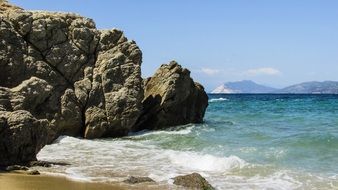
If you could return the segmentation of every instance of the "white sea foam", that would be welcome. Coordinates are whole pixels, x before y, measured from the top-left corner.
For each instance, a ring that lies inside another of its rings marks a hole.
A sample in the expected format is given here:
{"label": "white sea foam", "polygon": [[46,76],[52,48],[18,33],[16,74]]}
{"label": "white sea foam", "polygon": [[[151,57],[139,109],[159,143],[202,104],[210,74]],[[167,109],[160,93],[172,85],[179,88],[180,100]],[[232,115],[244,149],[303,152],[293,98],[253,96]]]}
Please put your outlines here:
{"label": "white sea foam", "polygon": [[42,160],[70,162],[70,166],[59,167],[53,168],[58,172],[64,173],[77,179],[82,179],[94,177],[104,177],[108,174],[117,173],[128,176],[129,174],[138,175],[143,175],[147,176],[151,175],[160,181],[167,180],[176,175],[184,173],[198,172],[225,173],[237,168],[241,168],[247,165],[245,161],[235,156],[223,157],[218,157],[211,155],[188,151],[179,151],[162,149],[150,144],[129,140],[116,140],[112,141],[104,140],[87,140],[70,137],[61,137],[54,144],[46,146],[38,155],[38,159]]}
{"label": "white sea foam", "polygon": [[302,183],[296,180],[292,177],[289,175],[288,171],[279,171],[267,176],[256,175],[251,177],[244,176],[228,175],[223,177],[225,178],[221,179],[216,179],[214,183],[215,186],[219,189],[234,189],[238,190],[257,189],[282,190],[289,190],[296,189],[301,187]]}
{"label": "white sea foam", "polygon": [[225,98],[214,98],[212,99],[211,99],[207,102],[215,102],[226,101],[229,99]]}
{"label": "white sea foam", "polygon": [[63,177],[70,179],[74,181],[85,182],[89,182],[94,181],[91,178],[82,176],[77,173],[73,173],[73,174],[66,172],[68,173],[64,173],[48,172],[42,172],[45,174],[50,176]]}
{"label": "white sea foam", "polygon": [[135,136],[139,137],[153,135],[163,135],[161,134],[170,135],[185,135],[191,133],[193,128],[196,126],[194,125],[190,125],[187,127],[182,128],[179,130],[174,128],[171,130],[166,130],[148,131],[144,131],[133,133],[128,134],[131,136]]}
{"label": "white sea foam", "polygon": [[[298,179],[296,174],[288,171],[270,171],[267,176],[265,168],[250,171],[253,166],[253,165],[234,155],[226,156],[218,156],[191,151],[180,151],[160,148],[149,140],[118,139],[112,140],[91,140],[79,139],[71,137],[61,137],[53,144],[45,146],[38,155],[38,159],[50,161],[62,161],[72,164],[68,166],[54,166],[51,168],[39,168],[40,171],[64,174],[75,180],[103,182],[116,181],[123,181],[128,175],[145,176],[149,176],[159,183],[162,184],[172,183],[171,178],[179,175],[197,172],[206,177],[208,181],[218,189],[296,189],[302,186],[303,179]],[[326,180],[336,181],[336,176]],[[318,181],[325,180],[325,179],[312,178]],[[249,171],[243,173],[241,171]],[[192,130],[186,128],[185,130]]]}
{"label": "white sea foam", "polygon": [[192,152],[179,152],[171,151],[167,153],[169,153],[169,157],[171,161],[174,165],[192,170],[197,171],[203,171],[216,172],[225,173],[234,169],[243,167],[247,164],[246,163],[245,161],[236,156],[222,157],[218,157],[207,154],[200,154]]}

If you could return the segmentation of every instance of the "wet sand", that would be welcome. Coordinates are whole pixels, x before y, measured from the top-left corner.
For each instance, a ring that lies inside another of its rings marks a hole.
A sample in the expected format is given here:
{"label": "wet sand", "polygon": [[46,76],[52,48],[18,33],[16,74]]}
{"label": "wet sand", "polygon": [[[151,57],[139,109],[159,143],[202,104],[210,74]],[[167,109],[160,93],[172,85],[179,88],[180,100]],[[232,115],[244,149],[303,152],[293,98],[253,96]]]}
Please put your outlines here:
{"label": "wet sand", "polygon": [[114,184],[110,184],[89,182],[85,182],[73,181],[68,179],[64,177],[60,177],[45,175],[31,175],[16,173],[0,173],[0,190],[60,190],[121,190],[132,189],[136,190],[143,189],[169,189],[165,187],[161,187],[158,185],[150,185],[142,184],[134,185]]}

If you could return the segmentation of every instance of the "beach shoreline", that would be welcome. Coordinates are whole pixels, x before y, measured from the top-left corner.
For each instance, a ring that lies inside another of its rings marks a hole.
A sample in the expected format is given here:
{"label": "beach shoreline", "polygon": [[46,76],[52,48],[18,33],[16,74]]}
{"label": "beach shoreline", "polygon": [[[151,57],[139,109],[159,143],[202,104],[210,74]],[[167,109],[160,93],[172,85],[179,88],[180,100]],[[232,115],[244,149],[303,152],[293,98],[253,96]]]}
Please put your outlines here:
{"label": "beach shoreline", "polygon": [[116,183],[89,182],[72,180],[66,177],[50,175],[42,173],[41,175],[28,175],[24,173],[18,172],[0,172],[0,189],[21,190],[46,190],[44,189],[53,190],[68,189],[91,190],[123,190],[130,189],[134,190],[149,189],[165,189],[167,188],[157,184],[140,184],[132,185],[120,183],[116,182]]}

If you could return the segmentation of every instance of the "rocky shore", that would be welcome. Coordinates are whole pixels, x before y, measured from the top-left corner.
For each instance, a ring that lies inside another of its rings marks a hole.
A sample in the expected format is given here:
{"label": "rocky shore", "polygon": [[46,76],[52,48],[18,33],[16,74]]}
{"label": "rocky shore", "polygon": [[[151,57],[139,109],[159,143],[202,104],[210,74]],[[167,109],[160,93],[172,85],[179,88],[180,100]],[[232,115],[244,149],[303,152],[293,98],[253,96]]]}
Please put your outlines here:
{"label": "rocky shore", "polygon": [[201,123],[208,103],[208,98],[202,85],[194,82],[190,75],[190,71],[182,67],[174,61],[163,65],[157,70],[153,77],[142,79],[141,74],[142,52],[134,41],[128,40],[120,30],[97,30],[93,20],[76,14],[68,13],[37,11],[28,11],[4,1],[0,1],[0,134],[0,167],[18,164],[25,165],[36,159],[36,155],[46,144],[51,143],[59,136],[64,135],[79,137],[90,139],[96,138],[125,136],[129,133],[146,129],[161,129],[172,126],[190,123]]}
{"label": "rocky shore", "polygon": [[[198,184],[204,184],[203,181],[196,183],[187,183],[187,186],[161,185],[156,184],[152,183],[139,183],[135,184],[119,183],[105,183],[85,182],[73,181],[61,176],[35,175],[24,175],[17,173],[0,173],[1,180],[0,181],[0,187],[6,187],[6,189],[15,190],[23,190],[21,189],[30,190],[35,190],[46,189],[51,190],[70,189],[93,190],[145,190],[143,189],[152,190],[175,189],[184,189],[182,188],[191,189],[212,190],[213,188],[207,185],[195,185]],[[139,182],[139,179],[132,179],[132,182]]]}

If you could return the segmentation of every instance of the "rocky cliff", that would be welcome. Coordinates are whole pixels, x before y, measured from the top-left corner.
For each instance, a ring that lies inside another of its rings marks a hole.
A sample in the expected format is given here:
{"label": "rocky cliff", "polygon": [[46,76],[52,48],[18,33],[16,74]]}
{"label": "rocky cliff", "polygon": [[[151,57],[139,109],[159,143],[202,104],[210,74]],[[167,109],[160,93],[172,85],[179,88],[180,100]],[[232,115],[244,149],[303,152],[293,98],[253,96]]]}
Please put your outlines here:
{"label": "rocky cliff", "polygon": [[193,81],[193,80],[190,76],[190,71],[181,67],[177,62],[173,61],[168,64],[163,64],[152,77],[144,80],[144,90],[143,111],[135,128],[138,129],[161,129],[172,126],[190,123],[199,123],[203,122],[204,113],[208,104],[208,97],[202,85]]}
{"label": "rocky cliff", "polygon": [[[134,41],[129,41],[120,30],[97,30],[93,20],[74,14],[66,13],[55,13],[40,11],[27,11],[4,2],[0,3],[0,138],[0,165],[5,165],[33,160],[38,152],[47,142],[51,142],[60,135],[80,136],[86,138],[115,137],[126,135],[133,129],[141,130],[145,123],[139,124],[141,120],[151,124],[151,119],[156,118],[156,122],[150,128],[161,128],[160,125],[167,126],[169,121],[159,119],[168,115],[172,118],[179,115],[179,119],[173,125],[202,121],[207,99],[203,94],[203,86],[192,83],[187,70],[175,65],[175,71],[169,64],[168,69],[164,69],[151,80],[146,83],[146,98],[144,102],[144,89],[141,71],[142,53]],[[147,115],[149,96],[156,94],[156,88],[152,89],[156,82],[163,82],[171,75],[169,85],[175,84],[167,93],[165,88],[158,92],[160,96],[165,98],[161,104],[165,111],[157,115],[158,108],[151,108],[151,117],[141,117]],[[185,102],[179,112],[173,113],[172,105]],[[183,96],[181,100],[171,103],[170,98],[177,92],[176,98]],[[197,114],[194,109],[200,109]]]}
{"label": "rocky cliff", "polygon": [[[141,108],[141,101],[143,97],[141,71],[140,70],[142,54],[135,42],[127,40],[121,31],[115,29],[103,31],[97,30],[94,22],[90,19],[73,14],[26,11],[6,4],[1,8],[0,33],[1,37],[0,48],[0,86],[8,88],[19,95],[13,96],[8,96],[8,104],[1,109],[5,111],[27,110],[36,118],[49,120],[51,130],[57,135],[61,134],[70,135],[79,135],[89,138],[93,138],[105,136],[118,136],[125,135],[137,119]],[[25,92],[16,92],[22,88],[26,88]]]}

